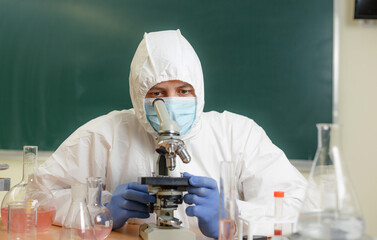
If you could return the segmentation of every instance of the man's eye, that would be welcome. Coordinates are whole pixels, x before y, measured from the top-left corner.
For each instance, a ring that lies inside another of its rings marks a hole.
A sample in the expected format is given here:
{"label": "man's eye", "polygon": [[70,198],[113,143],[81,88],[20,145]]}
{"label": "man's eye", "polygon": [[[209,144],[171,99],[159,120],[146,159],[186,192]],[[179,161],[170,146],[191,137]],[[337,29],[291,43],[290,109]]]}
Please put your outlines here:
{"label": "man's eye", "polygon": [[161,94],[161,92],[154,92],[150,93],[152,96],[160,96]]}
{"label": "man's eye", "polygon": [[188,94],[192,91],[188,90],[182,89],[181,92],[181,94]]}

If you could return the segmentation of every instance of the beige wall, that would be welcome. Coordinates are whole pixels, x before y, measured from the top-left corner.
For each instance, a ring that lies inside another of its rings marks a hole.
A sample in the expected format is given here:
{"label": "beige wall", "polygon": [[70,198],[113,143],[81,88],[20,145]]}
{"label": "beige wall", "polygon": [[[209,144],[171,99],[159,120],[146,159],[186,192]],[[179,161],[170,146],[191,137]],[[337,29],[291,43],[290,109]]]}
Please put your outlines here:
{"label": "beige wall", "polygon": [[367,226],[367,234],[377,237],[377,176],[376,172],[377,168],[377,23],[371,24],[365,24],[358,20],[353,20],[353,14],[354,0],[336,0],[339,5],[339,65],[339,123],[342,128],[342,145],[344,153],[344,157],[347,162],[351,178],[360,202],[361,206]]}
{"label": "beige wall", "polygon": [[[7,164],[9,165],[9,169],[0,171],[0,178],[11,178],[11,187],[12,187],[17,184],[22,180],[22,155],[20,160],[12,160],[10,161],[6,159],[0,159],[0,164]],[[0,201],[2,201],[4,197],[7,192],[5,191],[0,191]]]}
{"label": "beige wall", "polygon": [[[0,164],[8,164],[9,168],[6,170],[1,170],[0,173],[0,178],[11,178],[11,187],[19,183],[22,179],[23,172],[22,151],[8,151],[0,150]],[[51,152],[41,152],[41,150],[38,154],[38,163],[39,165],[43,163],[51,154]],[[0,191],[0,203],[1,203],[7,191]]]}

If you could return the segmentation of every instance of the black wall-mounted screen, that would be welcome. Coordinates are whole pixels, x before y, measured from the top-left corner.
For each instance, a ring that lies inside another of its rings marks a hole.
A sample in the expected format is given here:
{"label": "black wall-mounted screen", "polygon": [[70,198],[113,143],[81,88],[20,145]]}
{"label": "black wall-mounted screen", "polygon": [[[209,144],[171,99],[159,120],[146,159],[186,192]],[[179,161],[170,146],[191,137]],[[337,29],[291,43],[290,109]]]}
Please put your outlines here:
{"label": "black wall-mounted screen", "polygon": [[377,19],[377,0],[355,0],[355,9],[354,18],[357,19]]}

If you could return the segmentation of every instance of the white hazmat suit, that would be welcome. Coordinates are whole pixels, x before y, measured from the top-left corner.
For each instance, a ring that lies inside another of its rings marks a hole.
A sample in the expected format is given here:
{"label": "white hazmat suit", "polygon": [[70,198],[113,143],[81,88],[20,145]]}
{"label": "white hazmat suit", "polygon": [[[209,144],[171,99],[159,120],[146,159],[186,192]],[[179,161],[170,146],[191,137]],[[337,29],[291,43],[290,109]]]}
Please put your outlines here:
{"label": "white hazmat suit", "polygon": [[[76,182],[85,183],[88,176],[98,176],[104,178],[105,190],[103,194],[103,202],[109,202],[112,193],[118,185],[136,181],[143,176],[151,176],[158,156],[155,150],[155,132],[146,118],[146,114],[144,106],[145,96],[149,89],[160,82],[172,80],[180,80],[193,85],[197,99],[196,118],[192,127],[182,138],[193,160],[187,165],[177,159],[177,166],[173,174],[179,177],[181,172],[188,172],[194,175],[210,177],[219,182],[219,164],[223,161],[234,161],[237,180],[238,200],[238,208],[242,216],[257,216],[272,215],[274,206],[273,191],[285,191],[284,214],[295,217],[298,213],[305,191],[306,181],[302,176],[289,162],[283,152],[272,143],[262,128],[251,119],[229,112],[203,112],[204,98],[203,76],[200,62],[194,50],[178,29],[177,31],[164,31],[145,34],[137,49],[131,65],[129,83],[133,109],[113,112],[90,121],[75,131],[52,155],[39,169],[44,184],[54,192],[58,207],[55,224],[62,224],[70,203],[70,185]],[[181,204],[176,212],[176,217],[182,220],[185,227],[197,227],[197,219],[185,215],[186,204]],[[153,221],[139,219],[138,222]]]}

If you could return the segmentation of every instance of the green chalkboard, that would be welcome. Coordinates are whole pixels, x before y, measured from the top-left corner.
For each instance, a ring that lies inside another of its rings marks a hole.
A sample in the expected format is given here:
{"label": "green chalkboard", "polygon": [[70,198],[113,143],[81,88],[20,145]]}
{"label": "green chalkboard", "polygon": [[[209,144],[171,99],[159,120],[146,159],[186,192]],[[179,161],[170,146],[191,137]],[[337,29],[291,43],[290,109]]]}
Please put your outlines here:
{"label": "green chalkboard", "polygon": [[188,1],[170,0],[149,1],[145,0],[32,0],[0,0],[0,132],[0,149],[12,149],[21,150],[23,145],[29,144],[38,145],[41,150],[54,150],[77,128],[91,119],[114,110],[132,108],[129,95],[128,78],[130,62],[144,32],[173,29],[179,29],[193,46],[202,62],[205,82],[205,111],[214,110],[221,111],[226,110],[245,115],[253,119],[264,128],[274,143],[283,149],[290,159],[311,159],[316,149],[316,122],[332,122],[332,30],[333,2],[328,0],[271,0],[261,1],[253,0],[233,1],[211,0],[192,0]]}

